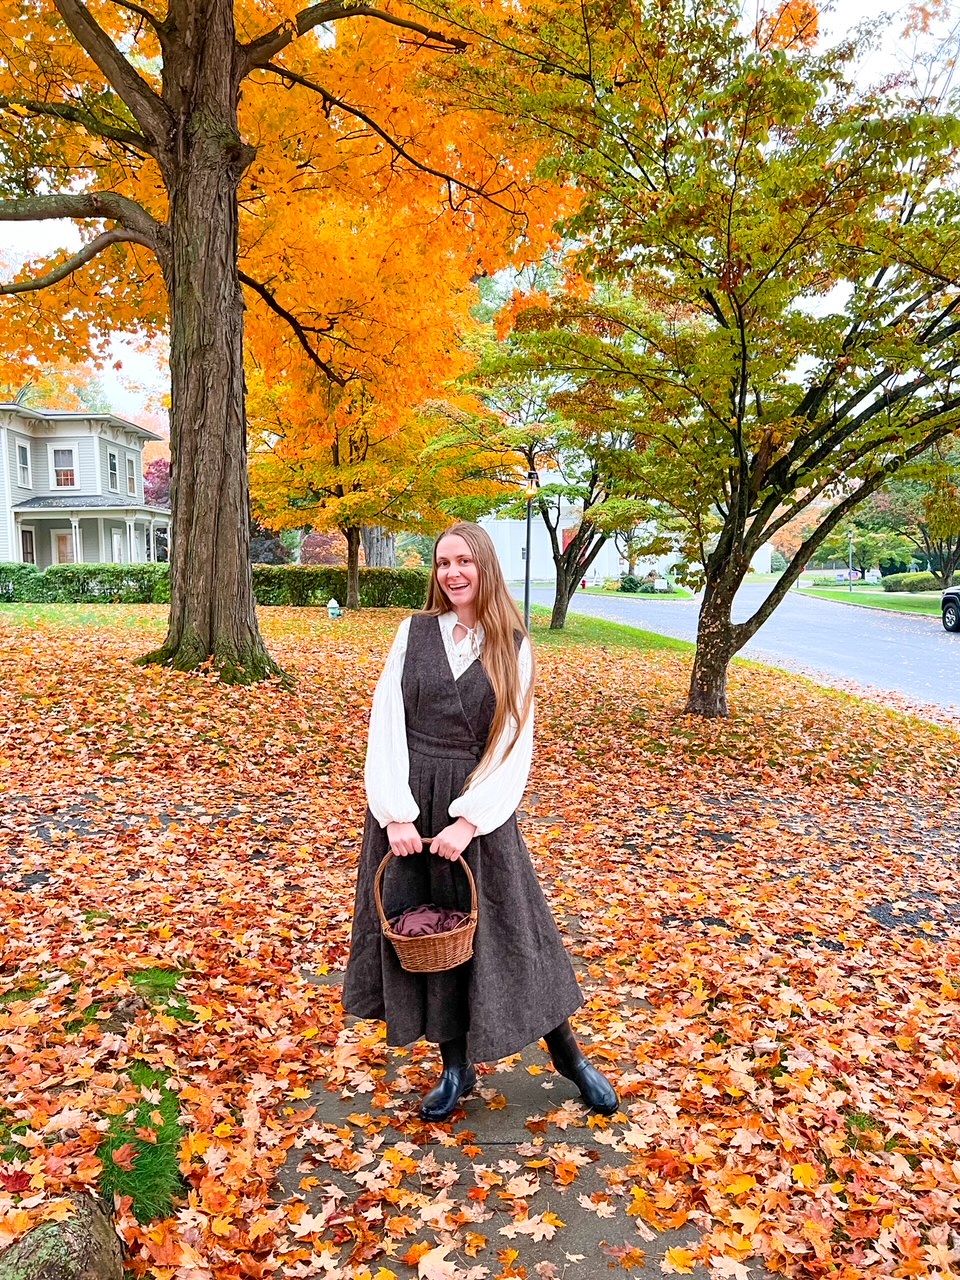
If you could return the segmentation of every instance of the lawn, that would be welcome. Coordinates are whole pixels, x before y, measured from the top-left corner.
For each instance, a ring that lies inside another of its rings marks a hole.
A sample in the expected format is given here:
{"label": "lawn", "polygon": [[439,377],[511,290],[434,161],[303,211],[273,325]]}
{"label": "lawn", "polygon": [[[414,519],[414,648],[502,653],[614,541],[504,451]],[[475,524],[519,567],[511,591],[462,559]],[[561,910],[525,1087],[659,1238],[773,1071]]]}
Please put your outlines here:
{"label": "lawn", "polygon": [[429,1130],[412,1107],[436,1070],[431,1047],[387,1051],[376,1024],[345,1024],[339,1001],[363,815],[362,770],[367,706],[401,612],[369,610],[331,622],[323,610],[262,609],[267,644],[297,684],[228,690],[211,679],[132,665],[163,631],[163,607],[21,607],[0,608],[0,1247],[61,1212],[62,1194],[85,1186],[111,1190],[130,1275],[162,1280],[503,1278],[635,1274],[646,1254],[657,1274],[773,1272],[808,1280],[947,1276],[956,1241],[960,871],[954,810],[960,735],[751,664],[731,669],[731,718],[708,723],[682,715],[690,648],[579,617],[566,639],[549,634],[538,612],[537,752],[521,825],[577,967],[587,1003],[576,1020],[585,1048],[619,1083],[623,1111],[611,1120],[586,1115],[540,1055],[486,1066],[465,1122]]}
{"label": "lawn", "polygon": [[844,588],[803,588],[803,594],[850,604],[893,611],[926,614],[939,617],[941,613],[941,596],[939,592],[935,594],[925,593],[885,592],[880,588],[855,586],[852,592]]}

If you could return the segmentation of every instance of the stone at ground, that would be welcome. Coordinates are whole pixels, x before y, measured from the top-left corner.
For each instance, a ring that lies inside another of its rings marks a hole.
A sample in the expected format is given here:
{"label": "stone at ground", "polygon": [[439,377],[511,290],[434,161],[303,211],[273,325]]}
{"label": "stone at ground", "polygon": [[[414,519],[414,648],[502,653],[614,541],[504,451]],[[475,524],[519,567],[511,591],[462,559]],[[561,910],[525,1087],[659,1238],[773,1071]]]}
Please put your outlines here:
{"label": "stone at ground", "polygon": [[43,1223],[33,1229],[19,1241],[0,1254],[0,1280],[121,1280],[123,1272],[120,1243],[110,1220],[99,1201],[88,1195],[78,1195],[70,1198],[74,1211],[72,1216],[64,1221]]}

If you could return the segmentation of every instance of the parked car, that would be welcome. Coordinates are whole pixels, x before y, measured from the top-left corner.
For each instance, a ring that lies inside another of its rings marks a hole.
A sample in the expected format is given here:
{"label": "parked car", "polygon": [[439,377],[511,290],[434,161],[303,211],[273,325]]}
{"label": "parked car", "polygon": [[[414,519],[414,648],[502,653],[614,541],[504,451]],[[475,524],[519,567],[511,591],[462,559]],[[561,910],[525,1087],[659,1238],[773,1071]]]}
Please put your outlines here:
{"label": "parked car", "polygon": [[944,591],[941,603],[943,628],[952,632],[960,631],[960,586],[954,586]]}

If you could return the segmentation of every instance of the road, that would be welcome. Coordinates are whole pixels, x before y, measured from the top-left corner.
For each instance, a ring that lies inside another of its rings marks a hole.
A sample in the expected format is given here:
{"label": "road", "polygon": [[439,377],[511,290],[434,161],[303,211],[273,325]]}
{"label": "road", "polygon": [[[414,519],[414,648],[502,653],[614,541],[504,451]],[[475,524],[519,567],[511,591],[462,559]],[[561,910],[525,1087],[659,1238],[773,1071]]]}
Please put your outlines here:
{"label": "road", "polygon": [[[739,655],[791,670],[824,677],[832,684],[847,682],[900,695],[910,701],[938,706],[960,714],[960,634],[945,633],[937,617],[896,613],[822,600],[794,589]],[[593,596],[578,592],[570,609],[577,612],[691,641],[695,639],[700,600],[660,601],[639,595]],[[768,584],[746,584],[742,587],[735,600],[734,621],[747,619],[770,589]],[[535,604],[552,605],[553,591],[533,590],[532,599]]]}

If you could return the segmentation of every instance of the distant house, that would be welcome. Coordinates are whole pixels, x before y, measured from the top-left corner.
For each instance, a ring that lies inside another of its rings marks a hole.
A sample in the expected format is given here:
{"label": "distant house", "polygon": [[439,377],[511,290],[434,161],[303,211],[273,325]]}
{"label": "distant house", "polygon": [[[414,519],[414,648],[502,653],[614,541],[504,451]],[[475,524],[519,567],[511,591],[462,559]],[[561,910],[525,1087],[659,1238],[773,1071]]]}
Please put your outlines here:
{"label": "distant house", "polygon": [[163,559],[169,541],[170,511],[144,502],[143,483],[143,445],[161,438],[151,431],[110,414],[53,412],[0,402],[0,562],[34,563],[40,570],[61,563],[136,563]]}

